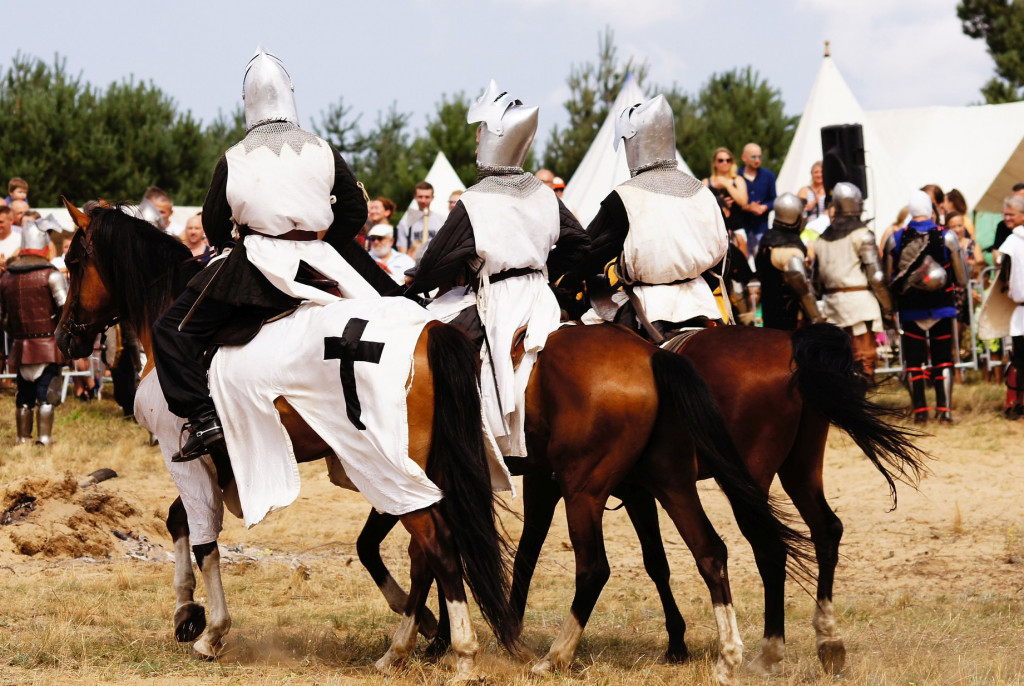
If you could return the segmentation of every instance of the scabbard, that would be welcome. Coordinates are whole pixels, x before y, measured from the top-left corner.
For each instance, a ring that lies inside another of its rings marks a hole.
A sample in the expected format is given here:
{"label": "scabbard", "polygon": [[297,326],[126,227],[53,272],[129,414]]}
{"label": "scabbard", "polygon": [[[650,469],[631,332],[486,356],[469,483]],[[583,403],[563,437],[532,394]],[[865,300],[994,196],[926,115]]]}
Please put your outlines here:
{"label": "scabbard", "polygon": [[219,276],[228,257],[224,257],[217,262],[216,266],[212,267],[215,271],[199,295],[191,308],[177,328],[178,332],[182,332],[187,324],[193,316],[197,309],[204,300],[212,286]]}
{"label": "scabbard", "polygon": [[624,284],[624,289],[634,309],[635,314],[638,320],[656,345],[660,345],[665,340],[663,335],[655,328],[648,318],[644,309],[638,298],[635,294],[633,288]]}

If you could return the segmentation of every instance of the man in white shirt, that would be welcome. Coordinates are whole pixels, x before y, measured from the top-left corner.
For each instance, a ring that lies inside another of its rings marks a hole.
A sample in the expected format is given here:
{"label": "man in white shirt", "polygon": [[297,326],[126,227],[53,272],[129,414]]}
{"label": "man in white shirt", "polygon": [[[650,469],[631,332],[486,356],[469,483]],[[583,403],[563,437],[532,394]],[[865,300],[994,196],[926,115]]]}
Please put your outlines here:
{"label": "man in white shirt", "polygon": [[447,218],[447,214],[442,212],[432,212],[431,205],[434,199],[434,188],[428,181],[422,181],[416,185],[414,198],[417,204],[418,210],[411,210],[405,214],[396,228],[396,240],[395,247],[398,251],[409,255],[414,258],[424,250],[427,244],[437,233]]}
{"label": "man in white shirt", "polygon": [[397,284],[402,285],[406,283],[405,271],[415,266],[415,260],[407,254],[402,253],[394,249],[393,227],[386,224],[378,224],[367,233],[370,254],[376,262]]}

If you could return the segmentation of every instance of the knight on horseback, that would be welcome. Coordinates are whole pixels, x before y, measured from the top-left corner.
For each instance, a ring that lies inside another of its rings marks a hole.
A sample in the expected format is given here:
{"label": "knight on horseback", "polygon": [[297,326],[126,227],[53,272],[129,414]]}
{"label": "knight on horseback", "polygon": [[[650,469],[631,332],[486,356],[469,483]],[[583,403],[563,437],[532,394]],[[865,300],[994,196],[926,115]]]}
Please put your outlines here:
{"label": "knight on horseback", "polygon": [[210,396],[203,358],[215,335],[230,323],[251,319],[256,326],[307,301],[326,305],[339,299],[318,286],[335,287],[343,297],[375,297],[397,287],[353,240],[366,219],[366,198],[340,153],[326,141],[299,128],[291,78],[280,59],[260,48],[248,63],[242,83],[247,132],[244,139],[229,149],[217,163],[203,209],[203,224],[211,244],[221,252],[157,322],[153,332],[156,368],[170,411],[188,420],[188,435],[174,461],[188,461],[209,452],[212,446],[223,446],[224,432]]}
{"label": "knight on horseback", "polygon": [[[722,314],[709,283],[702,275],[723,262],[728,249],[728,233],[715,195],[698,180],[677,168],[675,145],[674,118],[667,100],[661,95],[623,110],[616,122],[615,147],[623,142],[632,179],[618,186],[602,201],[601,208],[587,229],[592,241],[590,256],[573,277],[600,273],[606,264],[618,257],[616,270],[630,299],[615,315],[613,319],[658,342],[671,330],[722,322]],[[722,281],[712,275],[719,286]]]}
{"label": "knight on horseback", "polygon": [[[468,124],[479,123],[477,152],[478,182],[463,193],[434,240],[429,243],[408,290],[412,293],[426,293],[436,288],[450,288],[428,307],[443,320],[459,325],[481,347],[483,400],[488,422],[504,455],[525,456],[522,396],[537,356],[550,333],[559,327],[561,309],[549,284],[577,265],[588,252],[590,241],[584,229],[553,191],[522,168],[537,130],[539,107],[528,107],[492,82],[468,112]],[[513,365],[511,350],[515,333],[525,326],[524,353],[519,365]]]}

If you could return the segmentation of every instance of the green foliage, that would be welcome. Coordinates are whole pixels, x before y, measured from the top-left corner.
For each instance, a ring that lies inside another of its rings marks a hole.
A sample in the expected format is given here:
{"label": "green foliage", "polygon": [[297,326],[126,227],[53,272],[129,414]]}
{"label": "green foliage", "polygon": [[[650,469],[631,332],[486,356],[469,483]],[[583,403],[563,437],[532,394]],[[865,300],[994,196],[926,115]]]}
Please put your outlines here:
{"label": "green foliage", "polygon": [[[17,175],[29,180],[31,201],[38,206],[58,205],[62,194],[78,204],[99,197],[111,200],[139,200],[147,186],[160,185],[180,204],[202,203],[214,163],[223,150],[218,139],[207,134],[189,112],[178,114],[174,101],[152,83],[137,83],[131,78],[101,90],[66,72],[66,61],[56,56],[52,65],[18,54],[7,71],[0,71],[0,109],[5,112],[4,126],[0,128],[0,181]],[[229,131],[225,124],[220,133]]]}
{"label": "green foliage", "polygon": [[418,137],[413,145],[413,156],[428,170],[438,152],[443,151],[464,185],[469,186],[476,182],[477,175],[475,154],[476,148],[476,126],[467,124],[468,110],[471,102],[464,92],[459,92],[449,98],[447,94],[443,95],[437,106],[436,114],[427,120],[425,135]]}
{"label": "green foliage", "polygon": [[738,165],[743,146],[753,141],[762,147],[764,166],[777,172],[783,161],[793,137],[798,118],[786,116],[780,93],[749,66],[718,74],[713,74],[696,97],[681,93],[676,86],[663,92],[672,106],[675,119],[677,148],[697,177],[706,177],[710,172],[712,151],[721,146],[729,148],[736,157]]}
{"label": "green foliage", "polygon": [[989,104],[996,104],[1024,100],[1024,2],[1017,0],[962,0],[957,7],[957,16],[961,20],[963,32],[972,38],[985,40],[989,54],[994,61],[996,74],[980,90]]}
{"label": "green foliage", "polygon": [[598,40],[598,57],[596,63],[588,62],[580,66],[573,64],[567,82],[571,91],[570,98],[564,104],[569,116],[569,123],[564,130],[556,126],[552,129],[543,160],[545,167],[567,180],[573,175],[596,136],[627,76],[631,73],[642,89],[648,70],[648,62],[637,62],[631,57],[624,63],[620,62],[614,42],[614,33],[607,27]]}

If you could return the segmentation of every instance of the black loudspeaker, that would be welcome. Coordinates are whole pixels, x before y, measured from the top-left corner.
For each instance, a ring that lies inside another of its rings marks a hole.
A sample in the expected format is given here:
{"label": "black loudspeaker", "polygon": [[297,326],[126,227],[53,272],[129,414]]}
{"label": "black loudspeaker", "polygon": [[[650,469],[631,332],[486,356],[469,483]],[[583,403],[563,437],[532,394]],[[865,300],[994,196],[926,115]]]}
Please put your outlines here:
{"label": "black loudspeaker", "polygon": [[833,188],[837,182],[849,182],[857,186],[866,200],[868,192],[864,153],[863,130],[860,124],[826,126],[821,129],[823,176],[826,193],[830,196]]}

